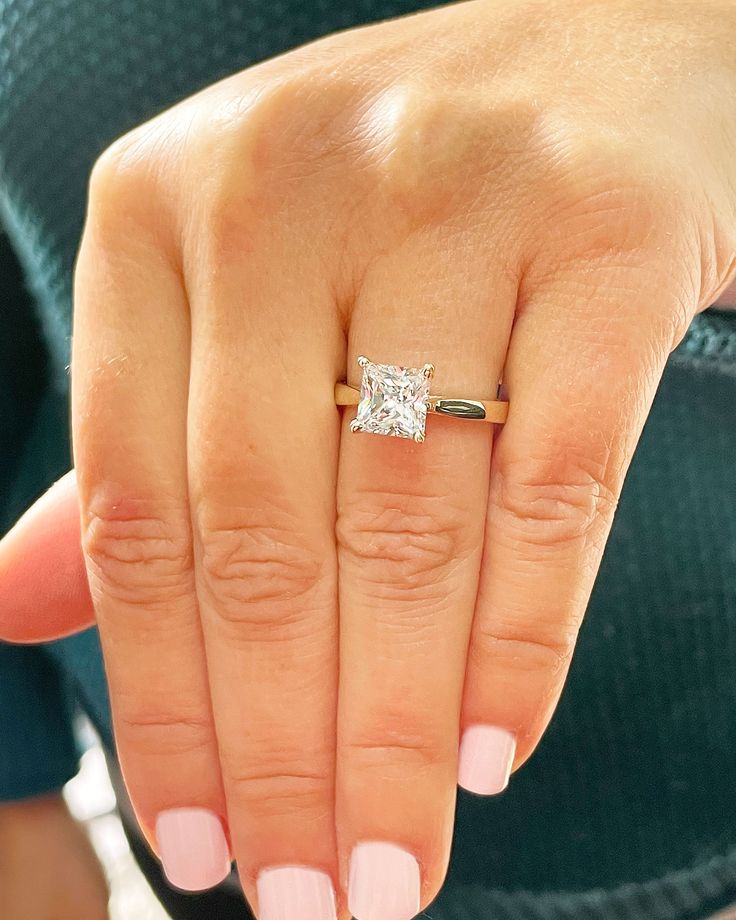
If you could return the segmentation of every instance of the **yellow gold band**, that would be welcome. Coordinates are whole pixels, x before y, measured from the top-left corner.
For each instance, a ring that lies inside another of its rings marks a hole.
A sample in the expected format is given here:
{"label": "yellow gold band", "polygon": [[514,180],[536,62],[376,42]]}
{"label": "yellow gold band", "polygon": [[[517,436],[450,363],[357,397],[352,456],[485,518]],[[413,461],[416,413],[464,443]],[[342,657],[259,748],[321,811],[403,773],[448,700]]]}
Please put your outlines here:
{"label": "yellow gold band", "polygon": [[[436,396],[430,396],[427,403],[427,411],[458,418],[483,421],[499,424],[506,422],[509,404],[507,401],[470,399]],[[360,390],[343,383],[336,383],[335,388],[335,401],[337,406],[356,406],[360,401]]]}

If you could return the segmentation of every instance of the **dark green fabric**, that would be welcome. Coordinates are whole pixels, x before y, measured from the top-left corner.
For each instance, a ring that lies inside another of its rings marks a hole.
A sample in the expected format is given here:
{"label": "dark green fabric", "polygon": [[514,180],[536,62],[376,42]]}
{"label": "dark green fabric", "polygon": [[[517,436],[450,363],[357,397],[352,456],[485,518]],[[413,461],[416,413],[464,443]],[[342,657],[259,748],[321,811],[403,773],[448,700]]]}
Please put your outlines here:
{"label": "dark green fabric", "polygon": [[[736,779],[736,716],[733,661],[736,650],[736,429],[736,315],[708,311],[695,320],[684,342],[670,359],[627,480],[562,704],[539,750],[500,798],[482,799],[459,792],[456,835],[447,883],[428,918],[568,918],[697,920],[736,898],[736,812],[731,806]],[[2,469],[2,520],[5,525],[69,464],[66,398],[72,264],[82,224],[86,178],[95,156],[121,132],[220,76],[336,29],[434,5],[414,2],[275,0],[0,0],[0,165],[2,218],[27,275],[46,345],[35,344],[38,388],[22,389],[23,361],[0,393],[0,408],[12,421],[13,458]],[[109,720],[101,660],[94,630],[35,653],[53,657],[108,740]],[[21,702],[16,712],[0,712],[0,739],[25,739],[31,752],[53,740]],[[13,686],[16,699],[41,691],[33,673],[0,668],[3,695]],[[3,315],[3,335],[16,342],[15,322],[28,322],[22,310]],[[0,791],[16,764],[5,770],[0,759]],[[60,724],[58,746],[69,744]]]}
{"label": "dark green fabric", "polygon": [[11,647],[0,643],[0,791],[0,801],[11,801],[43,794],[57,789],[76,773],[79,754],[71,728],[71,712],[72,698],[68,695],[64,672],[60,672],[52,659],[38,649]]}
{"label": "dark green fabric", "polygon": [[[78,753],[71,730],[71,702],[66,692],[66,682],[47,654],[36,649],[11,647],[0,643],[0,802],[42,794],[58,788],[77,771]],[[45,353],[39,338],[40,329],[22,280],[22,274],[5,235],[0,232],[0,321],[9,334],[0,337],[0,496],[6,506],[11,483],[22,479],[24,446],[33,422],[35,409],[42,403],[47,382]],[[24,499],[22,487],[17,500],[17,511],[22,510]]]}

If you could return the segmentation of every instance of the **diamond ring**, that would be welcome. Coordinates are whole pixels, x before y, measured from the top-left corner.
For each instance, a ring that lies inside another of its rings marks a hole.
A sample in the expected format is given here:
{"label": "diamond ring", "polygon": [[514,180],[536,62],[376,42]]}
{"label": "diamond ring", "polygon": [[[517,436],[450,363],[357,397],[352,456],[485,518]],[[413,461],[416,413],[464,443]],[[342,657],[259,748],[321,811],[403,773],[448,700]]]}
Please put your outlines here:
{"label": "diamond ring", "polygon": [[421,443],[425,438],[426,413],[431,412],[456,418],[502,423],[507,419],[508,402],[497,400],[470,399],[430,395],[430,382],[434,373],[434,366],[429,363],[419,368],[375,363],[361,355],[357,361],[363,372],[360,390],[343,383],[337,383],[335,387],[335,401],[338,406],[357,406],[357,414],[350,424],[350,430],[409,438]]}

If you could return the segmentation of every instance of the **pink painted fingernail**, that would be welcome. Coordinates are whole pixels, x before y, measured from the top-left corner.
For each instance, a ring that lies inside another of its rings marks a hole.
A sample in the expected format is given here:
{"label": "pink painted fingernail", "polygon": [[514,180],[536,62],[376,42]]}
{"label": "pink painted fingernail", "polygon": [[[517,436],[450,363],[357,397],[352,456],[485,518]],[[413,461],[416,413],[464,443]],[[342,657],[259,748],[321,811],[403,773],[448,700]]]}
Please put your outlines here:
{"label": "pink painted fingernail", "polygon": [[352,851],[349,870],[348,907],[355,920],[410,920],[419,913],[421,875],[418,862],[409,852],[392,843],[374,841],[358,843]]}
{"label": "pink painted fingernail", "polygon": [[458,784],[468,791],[483,795],[492,795],[503,791],[507,787],[515,753],[516,745],[515,736],[507,730],[489,725],[472,725],[467,728],[462,737],[459,753]]}
{"label": "pink painted fingernail", "polygon": [[313,868],[285,866],[267,868],[260,872],[257,881],[257,892],[259,904],[259,917],[264,920],[336,920],[336,911],[334,891],[329,874]]}
{"label": "pink painted fingernail", "polygon": [[155,831],[164,872],[169,882],[175,887],[188,891],[197,891],[210,888],[221,882],[230,872],[231,865],[227,842],[220,819],[208,809],[196,807],[183,807],[161,812],[157,817]]}

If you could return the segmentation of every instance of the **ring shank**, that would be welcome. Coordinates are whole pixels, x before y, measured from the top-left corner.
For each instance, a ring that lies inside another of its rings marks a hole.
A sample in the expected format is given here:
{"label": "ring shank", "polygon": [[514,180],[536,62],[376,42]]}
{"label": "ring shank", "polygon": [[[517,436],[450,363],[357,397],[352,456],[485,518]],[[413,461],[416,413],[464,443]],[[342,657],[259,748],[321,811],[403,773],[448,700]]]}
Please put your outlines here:
{"label": "ring shank", "polygon": [[[483,419],[465,412],[453,412],[446,408],[441,409],[441,414],[450,415],[461,418],[479,420],[499,424],[506,422],[509,404],[507,401],[493,400],[465,399],[455,397],[431,396],[429,402],[428,410],[434,412],[438,411],[435,407],[437,403],[462,405],[464,404],[482,405],[486,415]],[[341,406],[356,406],[360,400],[360,390],[343,383],[338,382],[335,386],[334,396],[336,405]]]}

